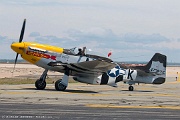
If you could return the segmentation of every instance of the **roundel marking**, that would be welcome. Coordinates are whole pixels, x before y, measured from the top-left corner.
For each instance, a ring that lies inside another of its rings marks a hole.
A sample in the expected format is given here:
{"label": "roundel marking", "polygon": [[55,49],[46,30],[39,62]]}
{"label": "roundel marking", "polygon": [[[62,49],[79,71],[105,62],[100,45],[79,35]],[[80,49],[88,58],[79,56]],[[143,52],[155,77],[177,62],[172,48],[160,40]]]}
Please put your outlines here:
{"label": "roundel marking", "polygon": [[116,77],[119,76],[120,72],[120,66],[117,66],[107,72],[108,76],[112,77]]}

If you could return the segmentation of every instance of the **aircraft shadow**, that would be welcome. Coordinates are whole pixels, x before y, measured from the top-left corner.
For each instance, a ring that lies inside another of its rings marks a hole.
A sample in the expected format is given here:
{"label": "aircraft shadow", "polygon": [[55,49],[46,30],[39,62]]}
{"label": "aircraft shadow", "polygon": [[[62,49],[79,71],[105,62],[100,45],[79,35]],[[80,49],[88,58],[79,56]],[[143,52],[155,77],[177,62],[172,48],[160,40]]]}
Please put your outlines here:
{"label": "aircraft shadow", "polygon": [[50,89],[38,90],[35,88],[22,88],[22,90],[29,90],[42,91],[57,91],[54,89]]}
{"label": "aircraft shadow", "polygon": [[98,92],[86,90],[74,90],[68,89],[63,92],[77,93],[98,93]]}
{"label": "aircraft shadow", "polygon": [[[0,89],[1,90],[28,90],[41,91],[54,91],[61,92],[74,93],[98,93],[98,92],[86,90],[81,90],[67,89],[64,91],[58,91],[54,89],[50,89],[38,90],[35,88],[22,88],[20,89]],[[126,90],[119,90],[121,91],[134,92],[153,92],[155,91],[150,91],[146,90],[142,91],[144,90],[136,90],[132,91]]]}
{"label": "aircraft shadow", "polygon": [[98,93],[98,92],[86,90],[79,90],[67,89],[64,91],[58,91],[54,89],[50,89],[38,90],[35,88],[23,88],[21,89],[7,89],[10,90],[28,90],[41,91],[54,91],[61,92],[74,93]]}

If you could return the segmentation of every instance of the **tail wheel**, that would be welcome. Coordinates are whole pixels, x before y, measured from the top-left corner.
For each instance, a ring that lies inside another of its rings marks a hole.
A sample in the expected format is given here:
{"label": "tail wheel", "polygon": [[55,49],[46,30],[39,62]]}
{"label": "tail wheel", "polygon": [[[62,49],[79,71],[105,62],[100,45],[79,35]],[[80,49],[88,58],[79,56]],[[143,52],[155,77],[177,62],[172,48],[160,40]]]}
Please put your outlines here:
{"label": "tail wheel", "polygon": [[67,86],[63,85],[61,82],[61,80],[57,80],[55,83],[55,89],[58,91],[64,91],[65,90]]}
{"label": "tail wheel", "polygon": [[129,91],[133,91],[134,89],[134,87],[133,86],[129,86]]}
{"label": "tail wheel", "polygon": [[37,90],[41,90],[45,89],[46,85],[46,82],[38,79],[35,83],[35,88],[36,86]]}

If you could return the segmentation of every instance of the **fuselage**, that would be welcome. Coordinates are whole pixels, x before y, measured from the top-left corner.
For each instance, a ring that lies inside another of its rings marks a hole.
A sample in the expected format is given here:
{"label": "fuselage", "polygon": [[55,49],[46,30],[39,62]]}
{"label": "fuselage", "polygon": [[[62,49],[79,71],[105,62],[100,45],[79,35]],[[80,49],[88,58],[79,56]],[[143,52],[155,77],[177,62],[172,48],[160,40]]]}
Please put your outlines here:
{"label": "fuselage", "polygon": [[[85,55],[83,56],[75,54],[74,52],[69,49],[64,49],[60,47],[53,46],[42,44],[31,42],[23,42],[19,43],[13,43],[11,46],[11,47],[16,53],[20,54],[23,59],[29,62],[45,69],[55,71],[64,73],[65,71],[65,66],[74,63],[81,63],[90,61],[94,61],[98,59],[105,61],[111,62],[111,60],[107,58],[102,57],[95,55]],[[121,79],[116,80],[116,78],[119,74],[123,75],[119,72],[118,73],[115,77],[111,77],[107,75],[108,70],[104,73],[96,71],[92,71],[81,69],[79,69],[76,65],[75,67],[71,66],[69,67],[73,67],[73,70],[70,70],[69,75],[74,76],[76,76],[73,78],[77,81],[92,84],[111,84],[116,82],[114,81],[122,81],[122,77],[120,77]],[[91,67],[91,65],[88,66]],[[117,69],[118,70],[121,68]]]}

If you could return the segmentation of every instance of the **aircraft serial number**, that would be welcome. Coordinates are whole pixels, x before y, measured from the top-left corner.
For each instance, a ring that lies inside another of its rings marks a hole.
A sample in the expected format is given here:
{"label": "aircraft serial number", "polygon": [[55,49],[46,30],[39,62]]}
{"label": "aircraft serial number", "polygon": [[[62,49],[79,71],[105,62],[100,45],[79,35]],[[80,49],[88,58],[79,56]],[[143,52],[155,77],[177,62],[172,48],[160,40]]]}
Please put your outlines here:
{"label": "aircraft serial number", "polygon": [[163,70],[159,70],[155,68],[151,68],[150,71],[150,72],[154,72],[160,74],[165,74],[165,71]]}

